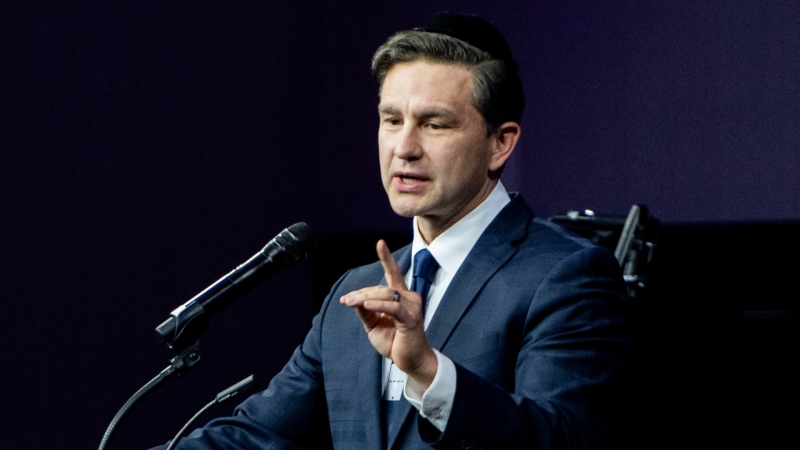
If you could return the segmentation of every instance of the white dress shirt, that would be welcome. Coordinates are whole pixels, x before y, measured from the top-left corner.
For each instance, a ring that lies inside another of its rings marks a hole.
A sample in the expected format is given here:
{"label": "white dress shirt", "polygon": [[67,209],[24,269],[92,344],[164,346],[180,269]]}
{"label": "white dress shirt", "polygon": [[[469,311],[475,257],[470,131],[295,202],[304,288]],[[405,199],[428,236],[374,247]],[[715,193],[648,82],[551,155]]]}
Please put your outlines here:
{"label": "white dress shirt", "polygon": [[[416,216],[413,221],[414,235],[412,245],[412,266],[406,274],[406,285],[409,286],[413,272],[413,255],[427,247],[440,266],[433,281],[428,297],[424,324],[427,328],[452,279],[483,232],[510,200],[507,191],[499,180],[497,184],[486,200],[440,235],[427,246],[419,233]],[[427,391],[411,380],[387,359],[384,360],[384,399],[396,399],[401,389],[408,401],[419,410],[421,416],[428,420],[442,432],[445,428],[453,403],[456,385],[456,372],[454,363],[434,348],[438,361],[438,368],[434,379]]]}

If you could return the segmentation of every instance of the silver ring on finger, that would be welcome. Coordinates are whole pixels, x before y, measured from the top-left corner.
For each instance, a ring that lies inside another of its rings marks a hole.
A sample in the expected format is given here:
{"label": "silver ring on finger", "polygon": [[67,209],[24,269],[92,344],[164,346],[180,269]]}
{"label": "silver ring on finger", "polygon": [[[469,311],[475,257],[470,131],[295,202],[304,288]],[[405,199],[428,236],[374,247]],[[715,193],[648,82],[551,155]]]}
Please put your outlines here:
{"label": "silver ring on finger", "polygon": [[401,298],[401,294],[397,291],[395,290],[393,294],[392,301],[397,302],[399,302]]}

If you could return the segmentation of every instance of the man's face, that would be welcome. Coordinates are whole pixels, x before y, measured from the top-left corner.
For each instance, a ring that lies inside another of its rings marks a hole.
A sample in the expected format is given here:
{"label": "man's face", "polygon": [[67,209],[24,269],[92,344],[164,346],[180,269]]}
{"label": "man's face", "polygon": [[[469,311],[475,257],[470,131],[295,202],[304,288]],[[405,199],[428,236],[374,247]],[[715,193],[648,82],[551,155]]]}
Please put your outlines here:
{"label": "man's face", "polygon": [[[484,119],[471,102],[473,85],[472,74],[466,67],[416,61],[396,65],[390,69],[383,83],[379,108],[380,124],[378,136],[382,179],[392,207],[397,214],[404,216],[418,216],[424,237],[429,241],[471,211],[487,197],[497,182],[488,178],[488,171],[499,168],[497,158],[492,158],[496,138],[487,135]],[[428,227],[434,234],[425,236],[424,227]]]}

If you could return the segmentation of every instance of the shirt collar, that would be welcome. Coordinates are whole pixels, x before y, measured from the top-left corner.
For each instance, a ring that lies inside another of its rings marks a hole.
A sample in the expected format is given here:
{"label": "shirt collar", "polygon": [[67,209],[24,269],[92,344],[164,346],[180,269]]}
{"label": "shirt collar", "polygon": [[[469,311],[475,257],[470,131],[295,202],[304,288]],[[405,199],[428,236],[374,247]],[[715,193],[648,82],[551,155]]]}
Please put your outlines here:
{"label": "shirt collar", "polygon": [[452,276],[464,261],[474,245],[484,231],[502,209],[510,202],[510,198],[502,182],[499,181],[490,194],[483,202],[461,219],[441,234],[427,246],[419,231],[416,216],[413,220],[412,262],[413,256],[420,250],[427,247],[443,270]]}

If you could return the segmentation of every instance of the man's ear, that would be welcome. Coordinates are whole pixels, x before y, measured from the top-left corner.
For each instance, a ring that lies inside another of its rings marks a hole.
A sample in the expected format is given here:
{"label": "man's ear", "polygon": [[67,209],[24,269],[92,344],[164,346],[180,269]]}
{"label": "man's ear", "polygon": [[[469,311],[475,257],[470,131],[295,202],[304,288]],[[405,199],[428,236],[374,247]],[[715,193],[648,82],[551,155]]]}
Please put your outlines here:
{"label": "man's ear", "polygon": [[499,126],[492,135],[494,145],[489,168],[490,172],[495,172],[503,167],[515,148],[520,136],[521,130],[520,125],[516,122],[505,122]]}

